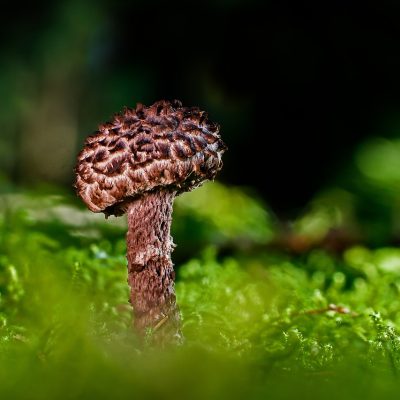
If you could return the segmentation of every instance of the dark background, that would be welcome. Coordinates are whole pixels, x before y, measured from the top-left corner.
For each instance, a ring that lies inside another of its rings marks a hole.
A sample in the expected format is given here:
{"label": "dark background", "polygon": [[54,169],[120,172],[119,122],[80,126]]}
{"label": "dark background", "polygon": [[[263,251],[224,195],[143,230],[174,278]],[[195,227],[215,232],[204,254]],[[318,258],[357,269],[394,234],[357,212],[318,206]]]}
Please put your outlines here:
{"label": "dark background", "polygon": [[137,102],[148,104],[162,98],[183,100],[184,105],[197,105],[209,112],[211,118],[221,124],[221,133],[229,147],[220,179],[228,183],[253,187],[280,215],[291,215],[303,207],[318,190],[331,183],[345,170],[357,145],[367,136],[395,136],[399,121],[400,77],[400,1],[329,2],[222,0],[196,2],[80,1],[41,1],[29,3],[10,3],[2,12],[0,41],[3,59],[0,69],[1,123],[1,166],[5,176],[18,183],[51,182],[71,186],[74,159],[86,135],[93,132],[98,124],[126,105],[132,106]]}

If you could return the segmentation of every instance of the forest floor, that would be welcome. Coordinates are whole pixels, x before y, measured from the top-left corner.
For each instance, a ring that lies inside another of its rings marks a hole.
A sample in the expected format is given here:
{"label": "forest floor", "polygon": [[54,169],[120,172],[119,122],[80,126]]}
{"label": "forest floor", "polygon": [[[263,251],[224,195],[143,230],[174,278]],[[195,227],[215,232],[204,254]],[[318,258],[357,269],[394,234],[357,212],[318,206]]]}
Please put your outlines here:
{"label": "forest floor", "polygon": [[[185,344],[177,348],[161,349],[139,347],[133,333],[126,278],[125,238],[126,226],[123,218],[108,220],[76,206],[68,196],[60,194],[18,192],[2,196],[0,221],[0,397],[6,399],[146,398],[152,399],[291,398],[305,395],[309,398],[395,397],[398,392],[400,365],[400,249],[382,246],[372,249],[355,243],[335,252],[317,244],[300,251],[274,245],[274,218],[252,197],[237,189],[215,184],[182,198],[175,204],[173,236],[178,247],[174,256],[177,272],[177,298],[182,313]],[[210,198],[210,190],[215,201],[213,206],[204,206]],[[313,227],[321,230],[320,214]]]}

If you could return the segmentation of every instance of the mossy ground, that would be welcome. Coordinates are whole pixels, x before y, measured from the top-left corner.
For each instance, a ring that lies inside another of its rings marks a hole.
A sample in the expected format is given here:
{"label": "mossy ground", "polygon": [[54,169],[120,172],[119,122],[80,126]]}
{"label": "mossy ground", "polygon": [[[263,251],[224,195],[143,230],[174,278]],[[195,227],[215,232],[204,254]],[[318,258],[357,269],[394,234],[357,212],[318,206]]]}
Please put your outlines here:
{"label": "mossy ground", "polygon": [[[250,196],[239,190],[212,184],[183,198],[176,203],[173,240],[179,245],[175,255],[177,270],[177,297],[182,312],[185,343],[182,347],[161,350],[153,348],[139,349],[132,330],[126,278],[124,219],[107,221],[73,205],[67,197],[46,194],[18,193],[3,196],[0,231],[0,397],[5,399],[146,398],[175,399],[333,397],[388,397],[396,395],[400,370],[400,250],[393,247],[368,248],[360,245],[350,245],[340,252],[331,252],[318,245],[294,254],[271,245],[278,228],[272,215]],[[314,218],[312,208],[308,217],[312,224],[321,227],[321,214]],[[332,213],[326,213],[325,225],[332,223]]]}

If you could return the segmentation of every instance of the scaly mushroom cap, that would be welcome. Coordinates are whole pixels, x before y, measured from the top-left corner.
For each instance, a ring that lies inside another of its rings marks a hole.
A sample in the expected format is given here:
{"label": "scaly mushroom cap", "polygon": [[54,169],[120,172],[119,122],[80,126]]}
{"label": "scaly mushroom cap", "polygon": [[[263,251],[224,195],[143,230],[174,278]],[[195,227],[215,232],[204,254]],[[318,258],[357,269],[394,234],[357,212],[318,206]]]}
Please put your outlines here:
{"label": "scaly mushroom cap", "polygon": [[172,102],[166,101],[158,101],[148,108],[139,103],[135,109],[126,108],[121,114],[115,114],[113,121],[100,125],[98,131],[86,139],[84,148],[79,155],[76,167],[76,192],[93,212],[104,212],[106,216],[113,215],[119,216],[125,213],[128,202],[146,192],[162,188],[175,191],[179,193],[192,190],[206,180],[213,179],[222,166],[221,156],[226,148],[219,135],[219,126],[209,121],[206,113],[195,107],[182,107],[181,103],[176,100]]}

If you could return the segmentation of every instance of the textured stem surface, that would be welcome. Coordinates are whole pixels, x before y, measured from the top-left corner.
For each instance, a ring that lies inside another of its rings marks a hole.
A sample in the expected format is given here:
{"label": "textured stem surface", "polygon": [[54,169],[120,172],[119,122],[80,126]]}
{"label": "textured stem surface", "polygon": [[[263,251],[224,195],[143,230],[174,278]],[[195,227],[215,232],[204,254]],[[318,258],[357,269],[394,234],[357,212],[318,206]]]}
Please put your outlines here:
{"label": "textured stem surface", "polygon": [[127,258],[128,262],[128,282],[131,290],[130,299],[134,312],[134,326],[140,336],[144,337],[150,332],[151,341],[163,344],[181,341],[182,337],[180,329],[180,313],[176,303],[174,284],[175,275],[171,258],[171,252],[174,246],[170,233],[170,229],[172,218],[172,204],[175,196],[175,192],[162,191],[144,194],[141,198],[131,202],[128,207]]}

